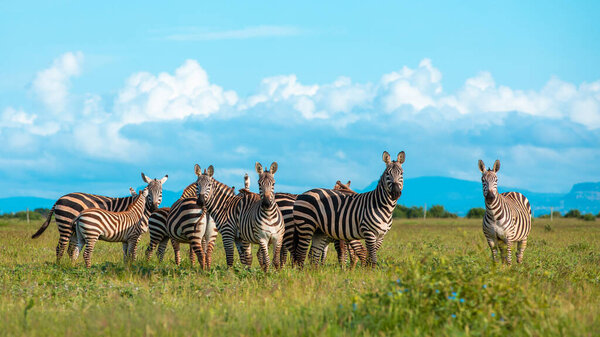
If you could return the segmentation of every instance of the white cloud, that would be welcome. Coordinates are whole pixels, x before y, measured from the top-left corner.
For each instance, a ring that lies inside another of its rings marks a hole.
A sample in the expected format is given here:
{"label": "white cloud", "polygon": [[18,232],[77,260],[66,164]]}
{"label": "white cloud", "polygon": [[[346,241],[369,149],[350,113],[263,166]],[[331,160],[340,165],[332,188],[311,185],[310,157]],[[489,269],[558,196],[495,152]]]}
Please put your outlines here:
{"label": "white cloud", "polygon": [[291,26],[278,26],[263,25],[259,26],[253,26],[235,30],[211,31],[204,28],[187,28],[185,31],[169,35],[165,39],[177,41],[200,41],[215,40],[238,39],[264,38],[267,37],[280,37],[300,35],[304,33],[301,29]]}
{"label": "white cloud", "polygon": [[25,126],[32,125],[37,117],[35,114],[28,114],[20,108],[16,109],[12,107],[6,107],[0,117],[0,128],[5,127],[20,127]]}
{"label": "white cloud", "polygon": [[71,77],[79,75],[81,71],[81,67],[83,60],[83,54],[80,52],[68,52],[55,59],[51,67],[41,71],[37,74],[32,84],[33,89],[46,107],[53,112],[58,113],[64,112],[68,102],[68,91]]}
{"label": "white cloud", "polygon": [[235,105],[239,99],[234,91],[227,91],[219,86],[210,83],[206,72],[195,60],[186,60],[184,64],[175,70],[175,74],[162,73],[157,76],[143,72],[132,75],[127,81],[125,88],[121,90],[117,99],[115,109],[123,124],[135,124],[150,121],[181,119],[193,115],[208,116],[217,112],[222,108]]}

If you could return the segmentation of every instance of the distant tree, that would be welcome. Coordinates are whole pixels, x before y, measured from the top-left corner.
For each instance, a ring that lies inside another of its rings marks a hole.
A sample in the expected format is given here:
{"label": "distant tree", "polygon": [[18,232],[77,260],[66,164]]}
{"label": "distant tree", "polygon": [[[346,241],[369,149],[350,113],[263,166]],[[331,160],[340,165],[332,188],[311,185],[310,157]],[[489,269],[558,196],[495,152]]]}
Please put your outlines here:
{"label": "distant tree", "polygon": [[394,218],[407,218],[408,216],[408,212],[409,208],[405,206],[401,205],[397,205],[394,210],[392,216]]}
{"label": "distant tree", "polygon": [[469,210],[466,216],[466,218],[483,218],[485,214],[485,209],[481,208],[473,208]]}
{"label": "distant tree", "polygon": [[410,218],[422,218],[424,215],[424,211],[423,207],[420,207],[414,206],[410,208],[409,208],[407,212],[407,217]]}
{"label": "distant tree", "polygon": [[596,218],[595,217],[592,213],[588,213],[582,216],[582,218],[583,220],[588,221],[595,221]]}
{"label": "distant tree", "polygon": [[600,212],[595,216],[598,218],[600,218]]}
{"label": "distant tree", "polygon": [[567,218],[580,218],[581,216],[581,214],[579,210],[575,209],[571,209],[566,213],[564,217]]}
{"label": "distant tree", "polygon": [[552,211],[553,218],[558,218],[562,217],[562,213],[561,215],[560,211],[554,211],[553,213]]}
{"label": "distant tree", "polygon": [[433,205],[428,211],[427,215],[429,216],[427,217],[438,218],[455,218],[458,216],[457,215],[448,211],[441,205]]}
{"label": "distant tree", "polygon": [[44,218],[48,218],[47,217],[49,213],[50,209],[46,208],[37,208],[32,211],[39,214]]}

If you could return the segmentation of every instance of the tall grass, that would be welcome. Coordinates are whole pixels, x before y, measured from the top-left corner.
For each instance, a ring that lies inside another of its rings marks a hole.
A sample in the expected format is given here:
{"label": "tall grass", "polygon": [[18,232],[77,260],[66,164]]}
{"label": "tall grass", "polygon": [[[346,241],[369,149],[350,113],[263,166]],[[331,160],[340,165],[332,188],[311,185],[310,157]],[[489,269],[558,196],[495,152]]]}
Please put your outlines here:
{"label": "tall grass", "polygon": [[[523,264],[509,268],[491,263],[490,253],[482,234],[480,220],[456,219],[396,220],[379,254],[381,264],[375,269],[359,267],[353,270],[340,270],[332,249],[324,268],[298,270],[287,267],[279,272],[262,273],[256,262],[250,271],[238,265],[230,270],[226,269],[222,246],[219,239],[214,268],[208,272],[201,271],[184,259],[181,267],[174,266],[172,251],[168,252],[163,263],[158,265],[155,256],[149,263],[140,259],[131,265],[123,265],[121,245],[99,242],[94,252],[92,269],[85,269],[81,260],[72,265],[66,259],[59,265],[54,264],[54,250],[58,236],[55,224],[40,238],[32,241],[29,237],[42,222],[35,222],[30,225],[18,220],[0,221],[0,334],[13,336],[98,335],[156,336],[161,335],[220,336],[225,334],[244,335],[343,335],[359,333],[365,335],[537,335],[572,335],[597,336],[600,332],[600,224],[567,219],[535,221]],[[147,235],[140,246],[139,255],[143,255],[148,240]]]}

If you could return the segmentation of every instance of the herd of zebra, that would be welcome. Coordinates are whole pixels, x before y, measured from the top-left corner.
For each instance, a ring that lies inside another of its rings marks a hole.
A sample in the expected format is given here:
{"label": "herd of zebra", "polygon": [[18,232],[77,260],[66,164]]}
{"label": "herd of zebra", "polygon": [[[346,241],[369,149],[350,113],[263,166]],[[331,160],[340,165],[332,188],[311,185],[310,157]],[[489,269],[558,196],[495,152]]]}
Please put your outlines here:
{"label": "herd of zebra", "polygon": [[[244,187],[238,191],[215,179],[213,165],[203,170],[195,164],[196,181],[187,186],[178,200],[169,208],[159,208],[162,198],[162,186],[167,180],[167,175],[161,179],[150,179],[142,172],[142,179],[148,185],[138,193],[130,187],[131,197],[114,198],[83,193],[70,193],[57,200],[42,226],[31,238],[37,238],[45,231],[54,215],[60,236],[56,250],[56,261],[59,262],[66,249],[72,260],[76,260],[82,247],[86,266],[90,268],[93,249],[98,240],[122,243],[124,261],[135,260],[137,246],[142,235],[149,230],[150,241],[145,254],[148,260],[156,248],[159,261],[162,261],[168,242],[172,242],[176,265],[180,264],[180,243],[190,244],[189,257],[193,265],[195,258],[203,269],[210,268],[217,235],[221,235],[228,268],[233,265],[236,247],[242,264],[252,266],[251,244],[258,245],[257,258],[262,269],[267,272],[271,264],[269,246],[273,251],[272,265],[277,269],[285,264],[289,255],[293,265],[303,267],[307,253],[312,264],[319,265],[325,260],[329,244],[333,242],[341,266],[346,265],[349,256],[352,268],[360,261],[362,265],[376,265],[377,252],[392,224],[392,213],[403,191],[403,166],[406,154],[402,150],[393,161],[388,152],[383,153],[385,168],[374,191],[357,193],[350,189],[350,181],[346,184],[337,181],[333,189],[315,188],[301,194],[274,193],[275,178],[278,166],[275,161],[267,170],[258,162],[255,167],[258,178],[259,194],[250,191],[248,174],[244,179]],[[496,262],[498,250],[507,264],[511,264],[511,248],[514,243],[518,244],[517,263],[522,262],[523,254],[531,227],[531,207],[526,197],[517,192],[497,193],[497,176],[500,164],[497,159],[493,167],[488,170],[480,159],[478,166],[481,172],[486,211],[483,221],[483,232]]]}

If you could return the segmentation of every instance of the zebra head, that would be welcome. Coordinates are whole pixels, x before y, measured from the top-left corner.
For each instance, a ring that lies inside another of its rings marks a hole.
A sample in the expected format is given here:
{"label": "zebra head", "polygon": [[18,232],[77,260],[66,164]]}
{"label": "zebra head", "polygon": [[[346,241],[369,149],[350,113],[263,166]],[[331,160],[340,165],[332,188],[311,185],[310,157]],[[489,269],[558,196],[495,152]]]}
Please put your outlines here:
{"label": "zebra head", "polygon": [[213,178],[214,170],[213,166],[211,165],[206,169],[202,172],[200,167],[197,163],[195,166],[195,172],[197,176],[197,206],[204,207],[205,205],[212,196],[214,180]]}
{"label": "zebra head", "polygon": [[386,165],[386,168],[381,178],[385,191],[390,194],[390,195],[393,200],[397,200],[401,195],[403,187],[403,170],[402,165],[405,160],[405,155],[404,150],[398,153],[396,161],[392,161],[390,156],[388,152],[384,151],[382,159]]}
{"label": "zebra head", "polygon": [[500,161],[498,160],[495,161],[493,168],[486,170],[484,162],[481,160],[479,160],[478,165],[482,175],[483,194],[486,201],[493,201],[496,197],[498,195],[497,184],[498,179],[496,174],[500,167]]}
{"label": "zebra head", "polygon": [[148,202],[149,210],[152,212],[157,211],[158,207],[162,201],[162,185],[168,180],[168,175],[165,175],[161,180],[155,179],[149,179],[143,172],[141,173],[143,181],[147,183],[148,193]]}
{"label": "zebra head", "polygon": [[272,206],[275,201],[275,197],[274,188],[275,182],[274,175],[277,170],[278,166],[277,162],[272,163],[269,170],[264,170],[260,163],[256,162],[255,167],[259,177],[258,179],[259,191],[262,201],[262,206],[269,208]]}

